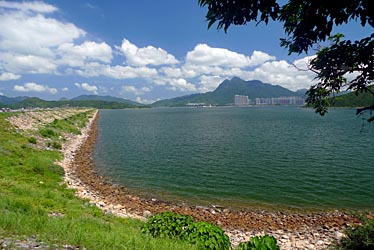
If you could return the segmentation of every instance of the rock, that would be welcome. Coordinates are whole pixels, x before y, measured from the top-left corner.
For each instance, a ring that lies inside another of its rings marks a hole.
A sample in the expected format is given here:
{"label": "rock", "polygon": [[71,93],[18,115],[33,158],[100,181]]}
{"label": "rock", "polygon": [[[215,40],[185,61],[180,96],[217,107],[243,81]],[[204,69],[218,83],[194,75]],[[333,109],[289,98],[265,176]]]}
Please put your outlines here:
{"label": "rock", "polygon": [[340,241],[344,236],[345,238],[345,234],[342,233],[338,231],[336,231],[334,236],[335,240]]}
{"label": "rock", "polygon": [[153,215],[152,214],[150,211],[146,210],[144,211],[143,212],[143,217],[147,218]]}

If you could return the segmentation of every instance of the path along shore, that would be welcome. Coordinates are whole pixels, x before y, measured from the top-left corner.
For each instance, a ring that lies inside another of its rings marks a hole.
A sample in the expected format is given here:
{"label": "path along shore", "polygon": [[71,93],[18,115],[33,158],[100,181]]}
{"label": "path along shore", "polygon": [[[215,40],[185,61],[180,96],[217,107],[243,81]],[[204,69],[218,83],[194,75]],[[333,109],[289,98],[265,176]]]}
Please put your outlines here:
{"label": "path along shore", "polygon": [[69,188],[75,188],[77,196],[88,199],[94,204],[106,212],[123,217],[135,218],[144,220],[151,215],[165,211],[170,211],[190,215],[196,220],[209,222],[217,225],[225,230],[234,246],[256,235],[270,234],[276,238],[281,249],[325,249],[335,241],[344,236],[344,228],[358,224],[359,220],[352,215],[339,211],[325,212],[327,211],[305,213],[279,210],[271,211],[252,209],[243,210],[239,211],[216,206],[206,207],[182,205],[159,201],[154,199],[148,200],[129,194],[125,187],[114,185],[96,172],[91,155],[98,132],[99,111],[96,111],[93,117],[82,131],[82,134],[68,140],[63,147],[64,158],[61,164],[65,171],[65,181]]}

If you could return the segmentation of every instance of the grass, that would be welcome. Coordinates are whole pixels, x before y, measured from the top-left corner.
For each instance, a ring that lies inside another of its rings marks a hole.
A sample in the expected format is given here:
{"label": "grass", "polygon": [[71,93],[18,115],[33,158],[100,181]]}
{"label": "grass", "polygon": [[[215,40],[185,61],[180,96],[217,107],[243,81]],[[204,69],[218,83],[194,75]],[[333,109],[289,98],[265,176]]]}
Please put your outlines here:
{"label": "grass", "polygon": [[[114,216],[105,214],[95,206],[90,205],[88,201],[75,197],[73,190],[67,189],[63,183],[63,169],[53,163],[62,158],[58,150],[42,150],[35,147],[34,141],[13,129],[5,119],[12,114],[0,113],[0,237],[31,237],[36,235],[37,239],[51,244],[80,246],[89,249],[195,249],[195,247],[179,241],[164,239],[156,239],[141,233],[141,229],[144,224],[141,220],[119,218]],[[58,120],[46,125],[45,129],[52,129],[57,133],[62,134],[66,132],[75,133],[77,127],[81,128],[93,112],[61,120]]]}

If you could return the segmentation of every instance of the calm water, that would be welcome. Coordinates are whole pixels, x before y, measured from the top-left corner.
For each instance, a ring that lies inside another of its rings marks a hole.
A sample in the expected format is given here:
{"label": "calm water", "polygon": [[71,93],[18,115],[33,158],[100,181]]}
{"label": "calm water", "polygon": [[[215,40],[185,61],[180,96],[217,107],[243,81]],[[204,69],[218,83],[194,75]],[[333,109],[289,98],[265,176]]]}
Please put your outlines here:
{"label": "calm water", "polygon": [[126,186],[133,192],[146,197],[202,205],[217,204],[236,207],[249,206],[272,206],[306,208],[324,208],[374,209],[374,126],[366,123],[361,132],[363,122],[355,117],[353,109],[343,109],[331,110],[326,117],[317,116],[313,110],[291,107],[246,108],[169,108],[130,110],[100,110],[99,133],[94,158],[100,173],[110,178],[113,182]]}

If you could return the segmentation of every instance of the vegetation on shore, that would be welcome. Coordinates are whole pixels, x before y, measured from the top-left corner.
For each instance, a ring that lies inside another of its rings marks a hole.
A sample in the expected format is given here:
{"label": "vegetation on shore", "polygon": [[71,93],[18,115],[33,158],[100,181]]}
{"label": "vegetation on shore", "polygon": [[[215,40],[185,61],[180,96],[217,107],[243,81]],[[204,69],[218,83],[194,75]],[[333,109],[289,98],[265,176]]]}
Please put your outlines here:
{"label": "vegetation on shore", "polygon": [[[40,147],[42,142],[38,139],[40,131],[47,128],[62,136],[68,132],[76,132],[71,130],[71,124],[82,124],[86,122],[93,111],[89,113],[75,115],[65,120],[50,123],[34,131],[34,136],[22,134],[12,127],[6,119],[15,113],[0,113],[0,187],[0,238],[9,237],[18,238],[37,237],[37,240],[61,246],[66,244],[87,249],[196,249],[187,243],[166,239],[156,239],[141,232],[144,222],[137,220],[119,218],[105,213],[87,201],[75,197],[74,190],[67,189],[63,181],[63,169],[54,162],[61,159],[61,153],[56,149]],[[52,139],[59,144],[63,138],[56,137]]]}
{"label": "vegetation on shore", "polygon": [[35,97],[31,97],[26,99],[25,99],[16,103],[10,104],[8,105],[0,103],[0,107],[15,109],[26,108],[52,108],[75,107],[88,107],[100,109],[114,109],[135,108],[144,108],[148,106],[142,105],[136,105],[136,104],[113,101],[97,100],[71,100],[49,101],[43,100],[39,98]]}

